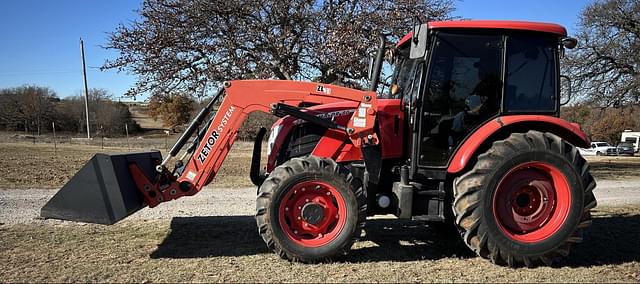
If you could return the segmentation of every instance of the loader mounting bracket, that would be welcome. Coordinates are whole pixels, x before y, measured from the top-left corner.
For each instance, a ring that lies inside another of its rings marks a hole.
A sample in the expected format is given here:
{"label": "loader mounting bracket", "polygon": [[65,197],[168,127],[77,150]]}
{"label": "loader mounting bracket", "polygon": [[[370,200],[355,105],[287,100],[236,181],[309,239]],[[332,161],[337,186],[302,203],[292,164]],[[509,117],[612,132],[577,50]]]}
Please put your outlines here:
{"label": "loader mounting bracket", "polygon": [[190,183],[184,182],[179,183],[176,179],[168,170],[164,169],[153,181],[146,176],[136,163],[129,163],[129,169],[138,190],[142,193],[144,199],[148,206],[152,208],[165,201],[169,201],[187,195],[192,195],[196,193],[196,191]]}

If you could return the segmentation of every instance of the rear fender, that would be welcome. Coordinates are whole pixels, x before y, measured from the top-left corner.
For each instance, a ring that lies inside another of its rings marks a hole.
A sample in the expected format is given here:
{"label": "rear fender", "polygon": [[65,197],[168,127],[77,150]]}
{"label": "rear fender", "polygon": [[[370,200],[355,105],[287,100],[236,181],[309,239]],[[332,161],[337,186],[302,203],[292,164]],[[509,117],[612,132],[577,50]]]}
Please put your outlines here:
{"label": "rear fender", "polygon": [[590,142],[586,134],[581,130],[579,125],[553,116],[535,115],[513,115],[511,116],[504,116],[493,119],[474,131],[457,149],[456,153],[450,161],[446,172],[452,174],[459,173],[468,166],[470,161],[477,155],[490,147],[493,142],[508,137],[511,133],[524,132],[531,130],[554,133],[575,146],[585,148],[589,147]]}

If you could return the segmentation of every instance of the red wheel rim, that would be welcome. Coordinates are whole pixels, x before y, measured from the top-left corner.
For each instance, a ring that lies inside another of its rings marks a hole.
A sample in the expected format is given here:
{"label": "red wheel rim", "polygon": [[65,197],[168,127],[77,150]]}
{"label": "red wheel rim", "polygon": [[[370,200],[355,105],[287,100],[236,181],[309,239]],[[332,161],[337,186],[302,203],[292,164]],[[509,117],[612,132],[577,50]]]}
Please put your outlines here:
{"label": "red wheel rim", "polygon": [[305,181],[295,185],[285,194],[279,207],[279,223],[284,232],[291,240],[300,245],[307,247],[318,247],[327,244],[336,238],[340,233],[344,227],[346,222],[346,204],[340,193],[332,185],[319,181]]}
{"label": "red wheel rim", "polygon": [[530,162],[518,166],[507,173],[499,183],[493,197],[493,213],[497,223],[502,231],[510,238],[525,243],[539,242],[551,236],[559,230],[569,214],[571,199],[570,187],[563,173],[556,167],[543,162]]}

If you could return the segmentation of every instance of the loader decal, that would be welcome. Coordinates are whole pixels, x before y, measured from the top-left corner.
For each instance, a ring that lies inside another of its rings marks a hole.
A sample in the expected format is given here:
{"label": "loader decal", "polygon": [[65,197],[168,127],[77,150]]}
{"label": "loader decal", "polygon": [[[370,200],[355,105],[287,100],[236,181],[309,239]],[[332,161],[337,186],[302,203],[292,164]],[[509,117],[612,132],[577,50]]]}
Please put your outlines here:
{"label": "loader decal", "polygon": [[224,116],[221,121],[216,130],[214,130],[208,138],[206,143],[198,155],[198,160],[204,165],[205,162],[215,143],[220,136],[220,132],[222,134],[231,117],[235,109],[235,106],[230,106],[228,110],[226,111]]}

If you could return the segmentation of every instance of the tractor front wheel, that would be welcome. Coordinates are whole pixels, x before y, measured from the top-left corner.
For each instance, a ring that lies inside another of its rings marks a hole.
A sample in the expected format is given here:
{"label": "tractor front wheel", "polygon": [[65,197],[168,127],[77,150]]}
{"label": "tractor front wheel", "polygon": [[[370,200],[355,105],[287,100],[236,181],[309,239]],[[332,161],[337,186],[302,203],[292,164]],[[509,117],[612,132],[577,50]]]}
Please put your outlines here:
{"label": "tractor front wheel", "polygon": [[302,158],[294,158],[277,167],[273,171],[260,187],[258,193],[256,219],[260,235],[269,248],[285,259],[309,263],[323,262],[337,256],[346,254],[355,240],[360,236],[366,217],[366,199],[364,190],[360,182],[352,177],[349,171],[332,160],[310,156]]}
{"label": "tractor front wheel", "polygon": [[474,168],[454,181],[454,191],[455,197],[453,208],[457,225],[462,233],[464,242],[479,255],[499,264],[532,266],[542,263],[549,265],[557,258],[566,256],[572,243],[576,243],[582,241],[582,230],[591,224],[590,210],[596,206],[596,201],[592,191],[595,187],[595,181],[589,172],[589,166],[574,146],[554,134],[531,131],[527,133],[514,133],[504,140],[494,142],[491,148],[479,156]]}

